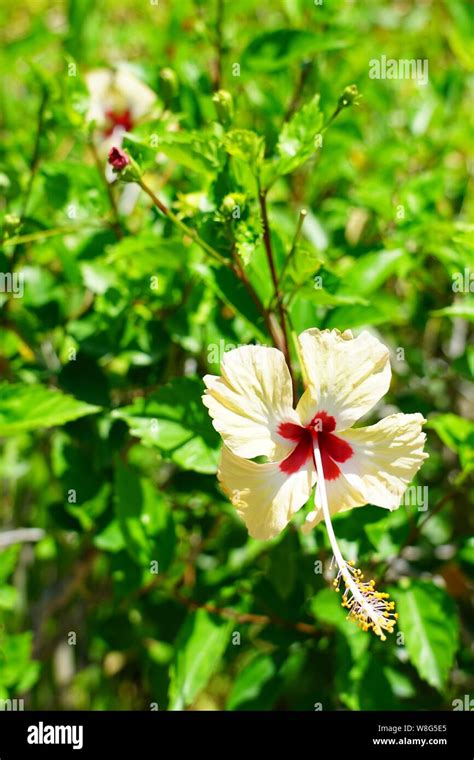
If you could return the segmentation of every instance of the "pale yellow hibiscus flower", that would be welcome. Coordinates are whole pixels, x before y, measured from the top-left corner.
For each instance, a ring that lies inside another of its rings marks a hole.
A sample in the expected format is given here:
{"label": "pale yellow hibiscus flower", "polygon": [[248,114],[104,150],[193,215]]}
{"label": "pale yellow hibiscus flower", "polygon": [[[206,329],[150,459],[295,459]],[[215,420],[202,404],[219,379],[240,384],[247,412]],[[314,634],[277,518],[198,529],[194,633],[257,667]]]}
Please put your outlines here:
{"label": "pale yellow hibiscus flower", "polygon": [[150,113],[157,100],[156,94],[132,72],[130,68],[124,64],[120,64],[114,69],[108,69],[104,68],[93,70],[86,74],[86,82],[90,97],[87,119],[94,122],[102,134],[103,140],[110,138],[109,143],[116,145],[120,145],[123,134],[132,130],[137,123]]}
{"label": "pale yellow hibiscus flower", "polygon": [[[351,508],[371,504],[392,510],[400,505],[405,490],[427,456],[423,450],[425,436],[421,429],[424,420],[421,414],[392,414],[371,427],[351,427],[375,405],[388,390],[391,377],[388,349],[370,333],[364,331],[356,338],[348,331],[310,329],[299,335],[299,352],[306,388],[294,410],[291,377],[283,355],[277,348],[249,345],[225,353],[221,366],[222,376],[205,375],[206,392],[203,400],[224,443],[218,473],[219,480],[254,539],[270,539],[283,530],[295,512],[306,504],[316,484],[315,509],[306,516],[305,530],[310,529],[324,518],[339,571],[336,587],[342,579],[346,587],[342,601],[352,617],[384,638],[383,630],[392,630],[394,622],[393,603],[386,602],[386,595],[375,591],[372,581],[364,583],[362,574],[343,559],[332,528],[331,516]],[[268,458],[264,464],[250,460],[261,456]]]}

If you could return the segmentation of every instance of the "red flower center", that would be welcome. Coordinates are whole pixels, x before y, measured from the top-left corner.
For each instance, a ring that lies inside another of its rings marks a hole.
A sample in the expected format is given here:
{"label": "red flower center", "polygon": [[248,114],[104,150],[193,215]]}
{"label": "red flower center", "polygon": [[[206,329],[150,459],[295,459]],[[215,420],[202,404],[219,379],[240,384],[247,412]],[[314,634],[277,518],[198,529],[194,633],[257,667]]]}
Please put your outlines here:
{"label": "red flower center", "polygon": [[128,109],[122,112],[117,112],[112,110],[106,111],[106,116],[108,123],[106,132],[106,136],[110,136],[116,127],[122,127],[125,131],[130,132],[134,125],[132,116],[130,111]]}
{"label": "red flower center", "polygon": [[283,438],[297,442],[296,448],[280,463],[280,469],[287,474],[298,472],[308,459],[313,458],[313,442],[318,441],[326,480],[336,480],[342,472],[336,463],[342,463],[348,460],[353,454],[353,450],[347,442],[332,433],[336,426],[335,418],[322,411],[316,414],[308,425],[304,427],[294,423],[281,423],[277,431]]}

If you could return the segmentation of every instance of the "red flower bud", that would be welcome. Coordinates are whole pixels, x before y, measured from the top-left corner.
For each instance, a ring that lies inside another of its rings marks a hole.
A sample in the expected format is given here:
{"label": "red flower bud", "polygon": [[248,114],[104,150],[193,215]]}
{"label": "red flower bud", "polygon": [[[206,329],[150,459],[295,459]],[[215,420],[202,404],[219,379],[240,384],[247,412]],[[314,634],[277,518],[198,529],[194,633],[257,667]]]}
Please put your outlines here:
{"label": "red flower bud", "polygon": [[117,171],[122,171],[130,162],[130,160],[124,151],[118,148],[114,147],[109,151],[108,157],[108,161],[111,166]]}

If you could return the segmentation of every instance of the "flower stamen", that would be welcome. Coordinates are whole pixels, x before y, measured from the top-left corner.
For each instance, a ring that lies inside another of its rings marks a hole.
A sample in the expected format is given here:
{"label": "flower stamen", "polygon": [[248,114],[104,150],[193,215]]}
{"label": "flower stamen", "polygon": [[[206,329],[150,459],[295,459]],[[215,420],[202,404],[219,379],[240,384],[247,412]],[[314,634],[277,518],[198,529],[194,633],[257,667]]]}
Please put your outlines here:
{"label": "flower stamen", "polygon": [[341,580],[345,587],[342,597],[342,606],[348,610],[348,618],[358,623],[359,627],[366,631],[371,630],[384,641],[386,637],[384,631],[392,634],[398,615],[394,611],[395,603],[389,600],[389,595],[375,590],[375,580],[364,581],[364,577],[361,571],[354,567],[354,562],[344,560],[338,545],[331,520],[326,491],[324,472],[320,448],[317,439],[313,443],[314,461],[318,478],[318,486],[324,518],[335,561],[339,569],[334,584],[335,591],[339,592]]}

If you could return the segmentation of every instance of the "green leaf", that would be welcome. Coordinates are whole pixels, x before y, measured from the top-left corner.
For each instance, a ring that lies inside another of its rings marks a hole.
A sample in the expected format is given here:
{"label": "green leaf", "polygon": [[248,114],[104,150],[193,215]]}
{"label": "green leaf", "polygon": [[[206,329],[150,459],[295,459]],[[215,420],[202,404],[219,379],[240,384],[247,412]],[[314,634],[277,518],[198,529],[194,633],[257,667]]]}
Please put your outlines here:
{"label": "green leaf", "polygon": [[205,135],[200,133],[192,132],[185,133],[177,132],[158,138],[157,150],[163,152],[174,161],[191,170],[209,177],[215,176],[222,163],[223,155],[222,150],[216,137],[210,134]]}
{"label": "green leaf", "polygon": [[322,34],[316,34],[310,31],[293,29],[282,29],[269,32],[265,32],[255,38],[244,51],[242,57],[242,68],[260,71],[273,71],[284,68],[295,60],[302,60],[308,56],[327,50],[336,50],[346,47],[348,42],[326,31]]}
{"label": "green leaf", "polygon": [[287,532],[270,553],[270,564],[268,572],[268,578],[281,598],[286,599],[290,596],[296,584],[298,571],[297,560],[299,549],[298,541],[294,533]]}
{"label": "green leaf", "polygon": [[242,282],[230,268],[226,268],[222,267],[214,271],[213,285],[224,302],[239,312],[247,321],[251,325],[258,330],[258,334],[262,336],[266,335],[263,318]]}
{"label": "green leaf", "polygon": [[458,555],[460,559],[464,562],[474,565],[474,537],[469,537],[466,541],[464,545],[460,550]]}
{"label": "green leaf", "polygon": [[209,614],[204,610],[199,610],[187,617],[180,630],[175,645],[175,656],[170,671],[169,710],[181,710],[190,705],[198,693],[204,688],[218,667],[227,645],[232,627],[232,621],[223,619]]}
{"label": "green leaf", "polygon": [[319,106],[319,95],[315,95],[312,100],[297,111],[291,120],[284,125],[278,140],[277,149],[279,156],[273,169],[276,176],[287,174],[293,171],[307,161],[316,150],[315,137],[321,130],[323,119]]}
{"label": "green leaf", "polygon": [[276,665],[272,656],[265,654],[261,654],[255,656],[241,671],[234,682],[226,706],[226,710],[258,709],[255,704],[267,684],[273,680],[277,671]]}
{"label": "green leaf", "polygon": [[459,644],[459,623],[455,604],[445,591],[431,583],[423,581],[409,581],[407,587],[394,589],[392,593],[395,599],[399,616],[398,630],[403,632],[407,651],[411,661],[421,677],[437,690],[443,690]]}
{"label": "green leaf", "polygon": [[201,398],[204,388],[199,378],[177,378],[146,398],[139,398],[132,405],[114,411],[113,416],[124,420],[129,426],[132,435],[140,438],[145,445],[157,447],[168,457],[183,469],[204,473],[216,473],[219,451],[220,438],[213,428],[207,411],[203,405]]}
{"label": "green leaf", "polygon": [[12,586],[6,585],[0,588],[0,610],[13,610],[17,603],[18,593],[16,588]]}
{"label": "green leaf", "polygon": [[0,583],[6,582],[9,577],[13,572],[16,566],[19,554],[20,554],[20,544],[15,544],[3,549],[0,553]]}
{"label": "green leaf", "polygon": [[104,529],[104,530],[95,537],[93,542],[100,550],[113,553],[121,551],[125,546],[125,540],[119,524],[118,520],[112,520]]}
{"label": "green leaf", "polygon": [[382,668],[380,662],[373,658],[369,658],[366,667],[362,673],[356,689],[358,695],[359,709],[366,711],[393,711],[401,707],[393,693],[390,681],[387,675],[385,668]]}
{"label": "green leaf", "polygon": [[121,531],[129,554],[139,564],[144,566],[153,561],[158,561],[158,571],[167,570],[173,555],[175,543],[175,533],[172,515],[163,495],[150,481],[139,478],[135,472],[118,461],[116,468],[115,486],[116,492],[116,509]]}
{"label": "green leaf", "polygon": [[94,0],[69,0],[67,5],[68,13],[68,17],[69,35],[66,41],[67,49],[71,54],[78,58],[84,56],[84,50],[88,47],[85,43],[88,39],[88,34],[91,29],[98,29],[97,18],[94,12]]}
{"label": "green leaf", "polygon": [[331,307],[336,306],[357,305],[368,306],[369,302],[364,298],[355,293],[351,294],[341,293],[332,293],[322,288],[317,288],[307,285],[298,289],[296,298],[308,301],[317,306],[327,306]]}
{"label": "green leaf", "polygon": [[39,385],[12,384],[4,383],[0,387],[0,436],[14,435],[20,432],[56,426],[99,411],[100,407],[91,405],[78,400],[57,390],[53,390]]}
{"label": "green leaf", "polygon": [[471,421],[454,414],[448,413],[433,417],[428,420],[426,427],[434,430],[438,435],[444,444],[458,455],[464,471],[469,471],[474,468],[474,422]]}
{"label": "green leaf", "polygon": [[[32,646],[33,636],[32,632],[28,631],[23,633],[8,635],[0,640],[0,684],[10,687],[18,686],[25,680],[25,676],[33,669],[36,677],[38,673],[38,663],[31,661]],[[31,674],[31,683],[37,679]]]}
{"label": "green leaf", "polygon": [[310,606],[311,611],[315,618],[320,622],[335,628],[344,636],[351,651],[353,658],[357,659],[365,652],[369,644],[369,637],[353,622],[347,619],[347,615],[341,605],[341,596],[332,589],[326,588],[318,592],[311,601]]}
{"label": "green leaf", "polygon": [[263,158],[265,148],[264,139],[253,131],[242,129],[235,129],[229,131],[225,136],[224,145],[227,152],[230,155],[239,159],[249,164],[254,168]]}
{"label": "green leaf", "polygon": [[409,532],[408,522],[404,510],[400,509],[384,515],[385,510],[380,510],[382,513],[381,518],[373,522],[367,522],[364,526],[364,531],[382,559],[386,559],[398,554],[401,546],[407,537]]}
{"label": "green leaf", "polygon": [[444,316],[453,318],[459,318],[466,319],[474,323],[474,298],[466,297],[449,306],[429,312],[433,316]]}
{"label": "green leaf", "polygon": [[352,294],[355,288],[359,296],[365,296],[380,288],[387,279],[398,271],[399,267],[408,258],[404,250],[398,250],[383,251],[367,254],[356,260],[354,265],[345,273],[344,282],[339,292]]}

